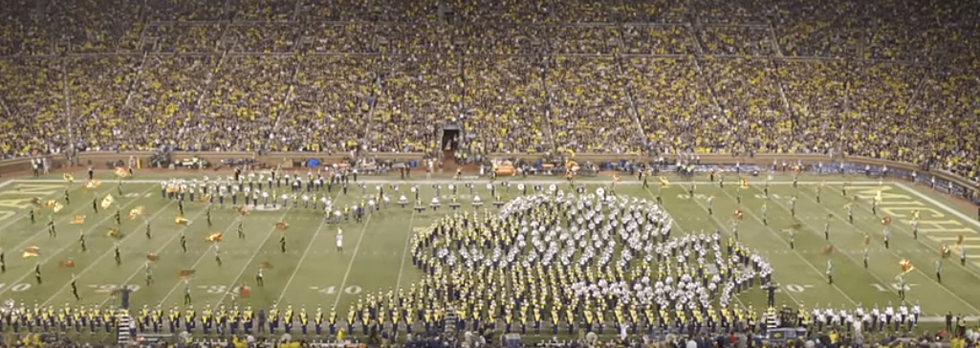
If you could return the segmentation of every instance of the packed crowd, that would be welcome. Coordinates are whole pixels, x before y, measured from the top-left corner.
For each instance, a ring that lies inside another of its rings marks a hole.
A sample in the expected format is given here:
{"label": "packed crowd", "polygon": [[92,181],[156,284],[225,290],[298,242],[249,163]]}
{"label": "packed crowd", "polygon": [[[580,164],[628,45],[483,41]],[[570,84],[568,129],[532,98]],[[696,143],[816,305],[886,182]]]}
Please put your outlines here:
{"label": "packed crowd", "polygon": [[[843,1],[767,0],[623,1],[613,5],[582,1],[477,1],[473,0],[400,2],[303,0],[171,1],[132,4],[109,0],[40,6],[27,1],[11,1],[0,9],[0,110],[2,131],[22,130],[0,144],[3,157],[64,151],[70,148],[93,151],[147,149],[163,145],[192,150],[271,150],[342,151],[357,147],[381,151],[437,152],[440,124],[457,121],[464,129],[462,148],[472,153],[572,150],[582,152],[827,152],[833,149],[844,153],[930,164],[975,179],[978,174],[976,98],[971,97],[980,67],[980,40],[975,1],[933,2],[928,6],[893,0],[858,3]],[[958,138],[943,136],[948,128],[967,132]]]}

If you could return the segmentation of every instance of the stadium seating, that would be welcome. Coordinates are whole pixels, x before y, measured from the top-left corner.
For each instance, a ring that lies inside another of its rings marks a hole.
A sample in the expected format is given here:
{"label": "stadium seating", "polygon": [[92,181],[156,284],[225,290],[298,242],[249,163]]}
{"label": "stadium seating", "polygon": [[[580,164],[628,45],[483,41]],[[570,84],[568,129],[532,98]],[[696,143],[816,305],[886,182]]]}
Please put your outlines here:
{"label": "stadium seating", "polygon": [[980,72],[980,30],[975,2],[932,2],[928,6],[893,0],[862,2],[789,0],[622,1],[614,5],[585,1],[496,1],[474,0],[397,2],[301,0],[170,1],[141,3],[98,0],[39,6],[17,0],[0,8],[0,127],[9,135],[0,144],[3,158],[65,151],[71,146],[84,151],[146,150],[163,145],[190,150],[344,151],[359,146],[375,151],[437,153],[438,129],[445,122],[458,122],[465,133],[462,149],[470,153],[574,151],[604,153],[755,152],[816,153],[839,149],[849,154],[929,164],[977,180],[978,161],[976,77]]}

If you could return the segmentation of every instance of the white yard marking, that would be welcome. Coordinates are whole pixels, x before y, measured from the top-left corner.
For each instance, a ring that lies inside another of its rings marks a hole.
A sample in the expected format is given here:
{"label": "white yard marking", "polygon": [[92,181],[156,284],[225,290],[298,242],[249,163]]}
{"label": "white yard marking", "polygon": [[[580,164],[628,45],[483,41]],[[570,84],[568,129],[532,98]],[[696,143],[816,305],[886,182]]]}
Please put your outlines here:
{"label": "white yard marking", "polygon": [[[10,249],[15,251],[22,250],[35,238],[38,238],[44,234],[42,232],[47,231],[47,227],[42,227],[35,232],[27,239]],[[76,207],[79,207],[71,211],[71,214],[66,214],[57,220],[56,221],[56,225],[58,221],[62,222],[67,221],[71,217],[88,208],[88,205],[83,204]],[[9,222],[1,227],[0,226],[0,230],[3,230],[7,227],[20,220],[20,218],[14,220]],[[6,182],[6,184],[16,181],[17,180],[11,180]]]}
{"label": "white yard marking", "polygon": [[[712,215],[711,217],[719,227],[729,233],[727,234],[732,235],[723,225],[717,218]],[[745,305],[737,294],[733,294],[733,298],[742,306],[744,307]],[[656,197],[649,188],[643,188],[655,201]],[[680,229],[683,233],[684,231],[679,224],[674,223],[670,226]],[[707,207],[700,205],[699,200],[694,200],[699,206],[707,212]],[[795,303],[799,304],[800,302],[795,299],[792,295],[789,295]],[[664,212],[667,212],[666,208]],[[673,217],[670,218],[673,219]]]}
{"label": "white yard marking", "polygon": [[[347,268],[341,284],[340,289],[345,289],[346,283],[350,274],[360,247],[366,233],[372,215],[368,215],[368,217],[364,224],[364,226],[361,231],[361,233],[353,251],[353,254]],[[339,303],[344,291],[338,291],[337,297],[333,305],[334,309]]]}
{"label": "white yard marking", "polygon": [[[2,226],[0,226],[0,230],[5,230],[5,228],[25,218],[27,218],[22,214],[21,213],[20,217],[13,219],[6,223]],[[0,183],[0,189],[14,183],[14,180],[9,180],[2,183]],[[18,245],[18,247],[14,249],[18,251],[19,247]],[[76,209],[76,213],[77,211],[79,209]],[[49,196],[44,196],[47,197]]]}
{"label": "white yard marking", "polygon": [[[172,236],[155,251],[158,255],[172,242],[181,234],[175,232]],[[128,284],[138,275],[141,268],[137,268],[136,272],[135,270],[121,285],[122,286],[130,285]],[[104,306],[111,298],[106,298],[100,305],[100,307]],[[206,212],[206,209],[195,215],[195,219]],[[206,254],[205,252],[201,254]],[[210,247],[207,249],[210,250]]]}
{"label": "white yard marking", "polygon": [[[273,227],[264,240],[260,243],[258,248],[252,254],[248,261],[245,262],[243,268],[226,288],[230,290],[224,292],[217,302],[219,304],[223,302],[223,301],[239,281],[248,269],[250,265],[262,250],[266,242],[274,235],[277,228]],[[292,208],[286,208],[277,221],[282,220]]]}
{"label": "white yard marking", "polygon": [[[448,179],[393,180],[377,179],[368,179],[366,180],[361,180],[357,183],[373,184],[411,185],[416,184],[422,185],[441,184],[458,184],[459,181]],[[825,182],[823,181],[799,181],[798,184],[803,185],[823,183],[830,185],[841,185],[846,183],[857,186],[869,186],[878,185],[878,181],[858,181],[854,182],[834,181]],[[567,181],[563,179],[524,179],[520,180],[512,180],[506,181],[511,183],[540,184],[567,184]],[[13,182],[24,183],[59,183],[63,182],[62,180],[50,179],[14,179]],[[607,184],[613,181],[610,179],[579,179],[575,183],[588,185],[591,184]],[[161,180],[128,180],[127,183],[142,184],[159,184]],[[465,182],[471,182],[483,188],[488,181],[485,179],[466,180]],[[642,185],[641,181],[632,181],[618,182],[617,185]],[[792,185],[792,181],[770,181],[770,185]],[[688,185],[692,182],[690,181],[668,183],[672,186]],[[693,181],[698,185],[705,185],[714,183],[709,181]],[[750,185],[758,181],[749,181]],[[731,182],[730,184],[736,185],[739,183]],[[495,185],[499,185],[500,180]],[[354,191],[354,187],[349,190]]]}
{"label": "white yard marking", "polygon": [[[799,258],[815,272],[819,275],[824,275],[824,273],[819,271],[820,270],[796,250],[790,250],[791,253]],[[787,247],[789,247],[789,243],[782,238],[776,230],[769,226],[762,226],[767,230],[771,232],[779,241]],[[850,296],[835,284],[831,284],[834,289],[838,292],[853,305],[857,305],[858,302],[854,301]],[[742,210],[760,223],[763,221],[749,209]],[[788,212],[789,210],[777,200],[774,199],[773,202],[782,207]],[[734,200],[731,194],[724,190],[719,190],[730,198]],[[756,186],[750,185],[751,188]],[[764,192],[760,190],[759,192]]]}
{"label": "white yard marking", "polygon": [[[61,248],[50,254],[50,256],[42,261],[38,262],[42,265],[46,264],[51,260],[56,258],[56,256],[67,250],[75,244],[72,242],[70,242]],[[32,267],[32,269],[12,283],[13,284],[19,283],[33,274],[34,270]],[[97,226],[102,224],[112,218],[112,214],[105,214],[106,216],[94,225]],[[137,202],[137,200],[131,200],[124,205],[120,206],[120,208],[125,207]],[[7,287],[0,290],[0,295],[1,295],[12,287]],[[142,192],[148,192],[154,188],[150,186],[150,189]],[[41,229],[38,233],[42,232],[46,229]],[[25,244],[28,242],[26,241],[20,244]]]}
{"label": "white yard marking", "polygon": [[975,220],[960,211],[950,207],[947,205],[914,189],[909,187],[903,183],[892,183],[895,185],[900,187],[906,191],[919,198],[942,209],[955,216],[977,227],[980,227],[980,221]]}
{"label": "white yard marking", "polygon": [[326,224],[324,221],[321,221],[313,236],[307,246],[294,269],[281,293],[281,294],[274,304],[278,305],[285,296],[287,291],[298,272],[304,261],[307,256],[312,248],[316,239],[320,232]]}
{"label": "white yard marking", "polygon": [[[945,286],[939,283],[934,279],[919,268],[913,268],[915,272],[920,273],[925,278],[944,291],[950,296],[962,302],[972,309],[974,313],[980,313],[980,311],[968,301],[959,296],[951,291]],[[831,216],[845,224],[849,222],[837,214],[833,214],[831,210],[825,206],[815,201],[816,200],[804,192],[803,196],[805,196],[825,211]],[[884,250],[898,260],[902,260],[902,257],[890,249]],[[887,284],[892,283],[883,280],[873,272],[869,271],[870,274],[883,284]],[[851,255],[844,254],[853,262],[860,267],[863,262],[860,262]],[[812,224],[808,223],[816,234],[818,230]],[[782,204],[778,202],[776,203],[782,205]]]}
{"label": "white yard marking", "polygon": [[[200,252],[201,256],[191,265],[190,269],[195,269],[204,259],[208,255],[210,250],[214,247],[214,242],[202,252]],[[158,303],[158,305],[164,306],[166,302],[180,286],[183,281],[179,281],[172,288]],[[223,231],[226,232],[232,228],[230,227],[235,225],[234,221]],[[131,277],[130,279],[138,274],[139,270],[137,270]],[[261,250],[261,244],[260,247]]]}
{"label": "white yard marking", "polygon": [[[297,274],[307,255],[310,251],[317,237],[321,230],[326,224],[323,217],[320,217],[320,224],[309,242],[300,259],[296,265],[293,272],[287,282],[275,304],[279,304],[286,294],[293,280]],[[339,189],[336,194],[333,194],[329,201],[332,205],[335,202],[341,193]],[[314,255],[319,254],[319,251],[314,251]]]}
{"label": "white yard marking", "polygon": [[[733,233],[727,225],[718,218],[715,215],[711,214],[709,219],[713,220],[716,225],[720,230],[724,231],[728,234],[729,238],[734,238]],[[795,304],[799,305],[803,303],[789,292],[784,292]],[[701,204],[700,200],[692,200],[707,213],[707,207]],[[743,307],[746,306],[742,302],[739,296],[735,295],[733,296]],[[649,189],[644,190],[653,197],[653,193]],[[673,226],[677,226],[676,224]]]}
{"label": "white yard marking", "polygon": [[395,291],[400,290],[400,285],[403,275],[405,265],[405,261],[408,257],[407,253],[409,249],[410,241],[412,238],[414,228],[413,224],[418,211],[413,209],[411,217],[408,226],[409,226],[408,231],[404,247],[402,253],[401,261],[399,271],[396,282]]}
{"label": "white yard marking", "polygon": [[[104,258],[111,254],[114,250],[114,248],[110,248],[78,273],[77,276],[80,277],[85,274],[99,263]],[[53,300],[64,290],[70,288],[71,280],[66,284],[57,291],[41,305],[43,307]],[[176,200],[173,200],[168,203],[156,213],[146,220],[148,224],[169,208]],[[120,245],[132,236],[138,233],[131,233],[131,234],[124,236],[122,240],[118,241]],[[145,226],[145,224],[141,224],[138,226]]]}

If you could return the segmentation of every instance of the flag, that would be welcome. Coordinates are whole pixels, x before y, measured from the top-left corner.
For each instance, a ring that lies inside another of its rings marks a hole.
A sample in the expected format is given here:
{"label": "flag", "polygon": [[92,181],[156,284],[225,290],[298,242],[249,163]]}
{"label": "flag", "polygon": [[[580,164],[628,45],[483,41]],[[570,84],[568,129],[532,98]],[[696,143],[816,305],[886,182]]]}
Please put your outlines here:
{"label": "flag", "polygon": [[175,218],[175,224],[179,226],[185,226],[189,225],[190,222],[191,221],[186,219],[181,216],[179,216]]}
{"label": "flag", "polygon": [[87,189],[94,189],[98,188],[101,184],[101,182],[97,180],[90,180],[88,181],[87,181],[84,187]]}
{"label": "flag", "polygon": [[243,216],[249,214],[249,209],[243,205],[243,206],[238,207],[234,207],[233,210]]}
{"label": "flag", "polygon": [[72,184],[74,180],[74,178],[72,174],[68,173],[64,173],[63,175],[63,179],[66,184]]}
{"label": "flag", "polygon": [[277,230],[284,231],[288,229],[289,225],[284,221],[280,220],[275,225]]}
{"label": "flag", "polygon": [[273,267],[273,265],[269,262],[261,262],[259,266],[259,268],[264,269],[272,269]]}
{"label": "flag", "polygon": [[109,228],[109,229],[106,234],[108,236],[111,238],[113,238],[117,239],[121,237],[121,234],[118,228]]}
{"label": "flag", "polygon": [[881,223],[886,226],[891,224],[892,220],[893,219],[889,216],[886,216],[882,218]]}
{"label": "flag", "polygon": [[746,178],[740,178],[741,183],[740,186],[743,189],[748,189],[749,187],[748,183]]}
{"label": "flag", "polygon": [[899,263],[902,273],[903,274],[905,274],[914,270],[914,267],[909,260],[905,259],[907,260],[901,260]]}
{"label": "flag", "polygon": [[180,270],[178,274],[179,274],[179,277],[185,278],[193,276],[195,274],[195,270]]}
{"label": "flag", "polygon": [[22,258],[26,260],[26,259],[39,256],[39,248],[35,246],[31,246],[31,247],[26,248],[24,252],[23,253]]}
{"label": "flag", "polygon": [[737,209],[734,211],[733,218],[737,221],[742,221],[744,216],[742,211],[740,210],[742,209]]}
{"label": "flag", "polygon": [[56,204],[52,207],[53,212],[57,213],[63,210],[64,206],[59,202],[58,203],[54,203]]}
{"label": "flag", "polygon": [[125,178],[129,176],[129,175],[128,171],[124,168],[120,167],[116,167],[113,172],[118,178]]}
{"label": "flag", "polygon": [[669,182],[668,178],[661,176],[659,179],[661,188],[665,188],[668,187],[669,183]]}
{"label": "flag", "polygon": [[246,286],[243,286],[239,287],[239,297],[242,298],[249,298],[250,296],[250,288]]}
{"label": "flag", "polygon": [[129,218],[130,220],[134,220],[138,218],[144,214],[145,210],[145,206],[138,206],[130,211],[129,214]]}
{"label": "flag", "polygon": [[222,235],[224,235],[220,232],[216,232],[218,233],[213,233],[205,237],[205,241],[208,242],[218,242],[222,241]]}
{"label": "flag", "polygon": [[85,222],[86,216],[84,215],[75,215],[72,217],[72,221],[71,219],[70,224],[76,224],[74,225],[82,224]]}
{"label": "flag", "polygon": [[53,200],[47,200],[44,204],[45,207],[48,208],[53,208],[57,203],[57,201],[52,199]]}
{"label": "flag", "polygon": [[580,168],[576,161],[572,160],[567,160],[566,162],[566,166],[567,170],[574,172],[577,172]]}
{"label": "flag", "polygon": [[103,209],[107,209],[114,203],[114,199],[112,195],[110,194],[106,194],[108,195],[104,196],[100,204]]}
{"label": "flag", "polygon": [[150,252],[148,253],[147,253],[146,257],[148,261],[155,261],[159,260],[159,256],[156,253]]}
{"label": "flag", "polygon": [[828,245],[826,246],[825,246],[822,253],[825,255],[829,255],[833,253],[834,253],[835,249],[833,245]]}
{"label": "flag", "polygon": [[66,261],[59,261],[59,268],[74,268],[75,266],[75,264],[73,260],[68,260]]}

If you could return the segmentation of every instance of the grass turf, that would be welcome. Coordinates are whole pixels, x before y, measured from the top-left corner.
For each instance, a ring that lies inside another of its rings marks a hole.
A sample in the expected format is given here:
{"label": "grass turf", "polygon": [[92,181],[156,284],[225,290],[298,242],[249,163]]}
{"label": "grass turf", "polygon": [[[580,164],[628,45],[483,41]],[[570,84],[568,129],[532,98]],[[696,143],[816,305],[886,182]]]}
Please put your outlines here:
{"label": "grass turf", "polygon": [[[186,204],[186,216],[193,222],[187,227],[175,226],[176,203],[160,197],[159,176],[138,174],[140,178],[122,183],[123,194],[112,208],[94,214],[91,202],[107,193],[117,195],[115,182],[109,179],[97,190],[84,190],[79,182],[69,187],[72,203],[53,216],[59,237],[48,237],[46,223],[51,211],[46,209],[32,225],[27,216],[30,197],[63,200],[64,184],[56,177],[8,181],[0,186],[0,244],[8,253],[6,272],[0,276],[0,296],[28,304],[104,306],[116,304],[111,291],[124,286],[132,287],[131,306],[158,305],[168,308],[183,305],[183,281],[178,271],[191,268],[196,272],[190,280],[193,303],[198,306],[238,303],[258,308],[289,304],[309,310],[337,308],[338,318],[345,318],[348,307],[367,292],[384,292],[416,282],[422,275],[406,260],[410,235],[452,210],[446,205],[453,196],[445,185],[453,181],[443,178],[442,209],[417,213],[394,203],[400,194],[387,190],[393,201],[390,208],[369,216],[363,223],[348,222],[325,226],[319,212],[303,208],[254,211],[242,220],[231,208],[230,199],[212,208],[212,227],[205,222],[205,203]],[[980,248],[980,226],[967,209],[928,189],[908,183],[865,181],[861,178],[803,176],[798,189],[789,184],[789,177],[776,177],[766,200],[761,179],[756,177],[745,190],[732,181],[723,189],[700,176],[693,200],[687,193],[688,185],[680,180],[661,190],[654,182],[646,189],[630,178],[616,188],[618,194],[653,200],[659,193],[681,232],[709,232],[720,229],[726,237],[732,235],[731,214],[739,205],[745,213],[739,232],[740,242],[768,257],[774,267],[774,278],[782,285],[776,301],[792,306],[845,308],[898,305],[896,277],[900,260],[909,259],[917,268],[906,276],[908,302],[921,304],[926,328],[939,328],[944,313],[979,315],[980,295],[974,288],[980,281],[980,256],[969,253]],[[944,260],[942,284],[935,279],[934,262],[940,259],[939,244],[952,244],[958,235],[965,235],[966,265],[961,265],[956,254]],[[853,179],[855,185],[849,194],[860,197],[853,224],[848,223],[840,182]],[[115,241],[104,233],[116,224],[112,215],[118,207],[122,215],[121,264],[113,259]],[[346,196],[334,188],[334,207],[354,204],[363,200],[362,189],[352,184]],[[214,247],[203,238],[212,232],[224,232],[221,266],[214,260]],[[752,289],[738,298],[743,304],[763,308],[766,294]],[[881,216],[894,216],[890,249],[883,248]],[[911,208],[922,211],[919,238],[913,240],[908,222]],[[144,282],[144,264],[148,251],[161,256],[153,266],[153,284]],[[253,278],[261,262],[274,265],[265,274],[265,287],[256,287]],[[378,183],[389,185],[398,181],[364,176],[368,183],[367,196],[373,196]],[[474,181],[475,191],[487,204],[491,201],[485,180]],[[884,196],[876,217],[870,213],[870,200],[881,188]],[[786,228],[796,221],[802,225],[791,250]],[[470,190],[460,187],[458,198],[464,209],[472,209]],[[862,265],[864,233],[871,235],[868,269]],[[435,193],[430,182],[418,182],[426,205]],[[148,209],[144,219],[128,220],[128,211],[139,205]],[[509,191],[497,186],[504,201],[520,194],[515,178]],[[40,248],[40,257],[23,260],[19,256],[29,245]],[[828,284],[824,275],[828,258],[834,260],[834,284]],[[344,230],[344,252],[336,252],[334,239],[338,229]],[[80,300],[76,303],[69,286],[73,273],[78,279]],[[252,287],[250,298],[237,298],[236,287],[245,284]],[[177,230],[183,228],[188,240],[187,252],[181,251]],[[84,225],[69,225],[71,215],[87,215]],[[278,232],[274,224],[281,218],[291,224],[287,232]],[[591,191],[609,184],[584,180],[579,181]],[[820,204],[816,202],[816,182],[826,181]],[[761,205],[768,200],[768,227],[762,223]],[[80,231],[87,235],[88,250],[83,252],[78,241]],[[237,222],[244,221],[245,240],[236,238]],[[36,283],[33,272],[39,262],[44,283]],[[825,222],[832,224],[830,241],[824,240],[823,231]],[[279,235],[286,234],[287,252],[280,252]],[[790,197],[797,196],[795,217],[790,216]],[[59,261],[75,261],[75,268],[59,268]],[[400,183],[400,191],[412,200],[408,184]],[[144,236],[146,222],[152,226],[153,238]],[[835,252],[829,255],[823,252],[827,245],[834,245]],[[708,197],[712,197],[712,215],[708,215]]]}

